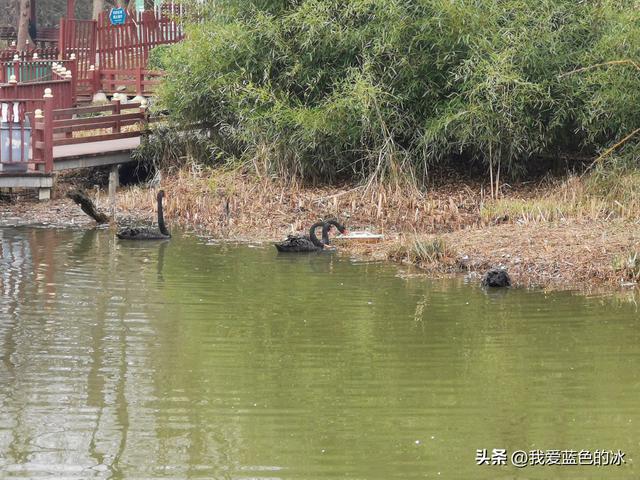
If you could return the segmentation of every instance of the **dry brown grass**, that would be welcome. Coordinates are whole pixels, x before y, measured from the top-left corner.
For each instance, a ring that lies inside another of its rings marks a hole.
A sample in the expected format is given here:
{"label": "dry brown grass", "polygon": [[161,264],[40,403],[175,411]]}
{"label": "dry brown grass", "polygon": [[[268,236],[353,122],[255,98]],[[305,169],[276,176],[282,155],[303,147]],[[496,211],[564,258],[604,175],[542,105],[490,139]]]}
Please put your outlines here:
{"label": "dry brown grass", "polygon": [[[177,223],[224,238],[260,238],[277,239],[288,233],[302,230],[319,218],[337,217],[354,229],[371,228],[391,236],[401,233],[431,232],[457,229],[477,221],[480,213],[473,192],[469,187],[460,186],[425,194],[415,191],[404,192],[378,186],[369,188],[352,186],[304,188],[297,184],[258,178],[240,171],[213,171],[194,169],[179,171],[162,185],[167,194],[167,214]],[[153,192],[142,188],[133,188],[122,193],[118,205],[126,212],[134,211],[140,205],[153,205]]]}
{"label": "dry brown grass", "polygon": [[442,268],[482,271],[500,265],[506,266],[517,286],[556,286],[584,288],[604,284],[612,286],[634,279],[627,265],[616,262],[616,258],[626,258],[631,252],[640,251],[640,226],[622,220],[601,221],[567,220],[569,221],[529,224],[507,224],[466,230],[442,236],[444,242],[455,246],[455,255],[442,264]]}

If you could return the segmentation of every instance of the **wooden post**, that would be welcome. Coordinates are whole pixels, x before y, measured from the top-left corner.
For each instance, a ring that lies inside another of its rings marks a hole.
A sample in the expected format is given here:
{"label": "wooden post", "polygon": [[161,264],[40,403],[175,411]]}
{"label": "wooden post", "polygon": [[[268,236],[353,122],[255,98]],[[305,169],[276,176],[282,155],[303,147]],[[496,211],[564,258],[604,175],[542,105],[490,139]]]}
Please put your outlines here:
{"label": "wooden post", "polygon": [[76,106],[77,100],[78,69],[78,64],[75,53],[71,53],[69,61],[69,69],[71,73],[72,82],[73,100],[73,106]]}
{"label": "wooden post", "polygon": [[51,92],[51,89],[47,88],[44,94],[44,112],[43,151],[43,159],[45,163],[45,173],[52,173],[53,171],[53,123],[54,117],[53,113],[54,109],[53,96]]}
{"label": "wooden post", "polygon": [[43,162],[42,153],[42,147],[38,148],[38,143],[42,144],[43,140],[43,135],[44,121],[43,113],[41,109],[36,109],[34,113],[34,122],[32,132],[32,140],[31,144],[32,152],[32,158],[36,165],[37,170],[37,164]]}
{"label": "wooden post", "polygon": [[[113,109],[113,114],[116,115],[120,115],[121,111],[121,104],[119,99],[112,99]],[[121,133],[121,124],[119,120],[116,120],[113,127],[112,133]]]}
{"label": "wooden post", "polygon": [[67,0],[67,12],[66,17],[70,19],[76,18],[75,17],[75,0]]}
{"label": "wooden post", "polygon": [[148,103],[147,101],[144,97],[140,105],[140,112],[142,121],[141,130],[142,132],[146,132],[148,129]]}
{"label": "wooden post", "polygon": [[136,93],[139,97],[143,95],[143,68],[142,66],[138,66],[136,72]]}
{"label": "wooden post", "polygon": [[118,186],[119,180],[119,165],[113,165],[110,171],[109,178],[109,186],[108,184],[109,194],[110,212],[112,220],[115,221],[116,213],[116,190]]}
{"label": "wooden post", "polygon": [[[68,86],[69,87],[64,90],[69,92],[68,94],[71,98],[71,105],[75,107],[76,105],[76,92],[74,88],[74,79],[70,70],[67,70],[63,77],[65,80],[69,81]],[[70,139],[68,138],[73,138],[73,127],[69,127],[64,130],[65,138]],[[65,116],[65,118],[74,118],[70,114],[69,116]]]}
{"label": "wooden post", "polygon": [[60,60],[64,59],[64,53],[66,48],[65,41],[66,23],[66,19],[62,16],[59,23],[59,39],[58,44],[59,50],[58,55]]}
{"label": "wooden post", "polygon": [[14,54],[13,69],[13,74],[15,77],[16,82],[21,82],[20,61],[18,54],[16,54],[15,56]]}
{"label": "wooden post", "polygon": [[92,96],[96,94],[99,90],[101,90],[100,86],[100,82],[99,73],[95,67],[94,65],[90,65],[89,70],[89,74],[91,82],[91,94]]}

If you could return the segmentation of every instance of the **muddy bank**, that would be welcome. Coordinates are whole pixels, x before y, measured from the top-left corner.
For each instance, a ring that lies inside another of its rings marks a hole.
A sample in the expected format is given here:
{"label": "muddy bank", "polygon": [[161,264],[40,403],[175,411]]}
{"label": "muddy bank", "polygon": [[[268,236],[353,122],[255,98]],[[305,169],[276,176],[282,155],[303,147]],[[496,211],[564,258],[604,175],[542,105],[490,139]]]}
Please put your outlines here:
{"label": "muddy bank", "polygon": [[[237,173],[183,171],[163,181],[162,187],[166,192],[166,216],[170,225],[216,238],[244,241],[276,241],[292,232],[301,231],[320,218],[337,217],[352,230],[371,230],[385,235],[385,241],[377,244],[341,245],[340,249],[347,254],[416,264],[433,276],[462,272],[478,276],[491,268],[502,266],[509,271],[514,286],[588,290],[605,288],[611,290],[633,287],[640,278],[640,241],[640,224],[622,219],[563,218],[552,221],[524,222],[516,216],[486,216],[492,205],[479,187],[456,184],[432,190],[425,194],[407,190],[346,185],[339,187],[305,188],[282,184]],[[56,227],[90,228],[96,224],[69,199],[59,198],[46,203],[26,202],[0,205],[0,225],[48,225]],[[151,223],[155,217],[155,190],[129,186],[118,191],[116,220],[119,225],[135,222]],[[532,192],[525,189],[510,193],[519,202],[535,203],[538,198],[548,199],[552,192]],[[99,207],[108,212],[109,204],[106,192],[88,191]]]}
{"label": "muddy bank", "polygon": [[[509,273],[515,287],[539,287],[552,290],[577,289],[586,291],[599,290],[614,290],[636,286],[640,269],[640,262],[636,261],[635,252],[640,251],[640,226],[623,221],[601,222],[570,221],[541,224],[506,224],[471,228],[434,235],[422,235],[373,246],[363,246],[356,248],[359,254],[417,264],[426,271],[435,274],[465,272],[479,275],[491,268],[504,267]],[[434,242],[444,245],[444,251],[436,254],[417,256],[416,250],[434,251],[428,247]]]}

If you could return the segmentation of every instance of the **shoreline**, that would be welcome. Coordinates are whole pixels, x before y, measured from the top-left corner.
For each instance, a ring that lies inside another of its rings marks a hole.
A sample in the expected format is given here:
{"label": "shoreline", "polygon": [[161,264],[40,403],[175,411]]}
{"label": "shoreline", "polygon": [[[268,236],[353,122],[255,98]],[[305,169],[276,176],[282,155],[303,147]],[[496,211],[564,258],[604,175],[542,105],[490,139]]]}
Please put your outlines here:
{"label": "shoreline", "polygon": [[[336,217],[351,230],[367,229],[385,236],[384,242],[368,244],[338,244],[338,250],[349,255],[416,266],[426,275],[436,277],[470,273],[479,282],[482,274],[491,268],[504,267],[510,274],[514,287],[538,288],[544,290],[616,293],[636,287],[640,272],[640,255],[636,263],[635,251],[640,251],[640,224],[626,219],[562,218],[544,221],[523,221],[522,217],[509,218],[505,215],[489,218],[483,213],[494,205],[473,187],[456,185],[434,190],[423,196],[377,189],[370,192],[359,186],[305,188],[282,184],[235,173],[211,171],[197,174],[184,171],[163,181],[162,188],[167,192],[165,212],[168,223],[200,236],[227,241],[267,243],[279,240],[320,218]],[[92,228],[96,223],[68,198],[57,198],[45,203],[22,201],[12,204],[0,203],[0,227],[37,225],[55,228]],[[120,224],[151,223],[155,215],[154,191],[137,185],[118,190],[116,221]],[[522,191],[505,196],[501,201],[522,201],[523,195],[533,202],[545,194]],[[86,191],[102,211],[107,211],[108,201],[106,192]]]}

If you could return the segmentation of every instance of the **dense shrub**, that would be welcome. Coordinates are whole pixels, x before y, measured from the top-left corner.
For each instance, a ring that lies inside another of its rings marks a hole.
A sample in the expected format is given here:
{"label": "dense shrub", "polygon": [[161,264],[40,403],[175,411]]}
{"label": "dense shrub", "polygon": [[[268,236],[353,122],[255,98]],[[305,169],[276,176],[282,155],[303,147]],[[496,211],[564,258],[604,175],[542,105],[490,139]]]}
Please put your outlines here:
{"label": "dense shrub", "polygon": [[156,60],[168,73],[160,101],[178,123],[205,125],[218,158],[237,158],[251,162],[264,172],[327,180],[345,177],[390,179],[408,176],[420,181],[430,168],[457,162],[480,163],[510,174],[525,172],[543,155],[574,152],[593,154],[640,124],[640,72],[631,63],[599,67],[567,74],[580,68],[618,59],[640,59],[640,25],[637,20],[639,1],[511,0],[237,0],[214,0],[200,7],[198,18],[188,25],[188,39],[164,51]]}

